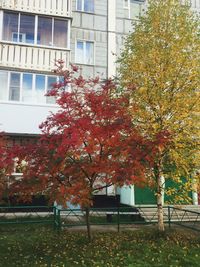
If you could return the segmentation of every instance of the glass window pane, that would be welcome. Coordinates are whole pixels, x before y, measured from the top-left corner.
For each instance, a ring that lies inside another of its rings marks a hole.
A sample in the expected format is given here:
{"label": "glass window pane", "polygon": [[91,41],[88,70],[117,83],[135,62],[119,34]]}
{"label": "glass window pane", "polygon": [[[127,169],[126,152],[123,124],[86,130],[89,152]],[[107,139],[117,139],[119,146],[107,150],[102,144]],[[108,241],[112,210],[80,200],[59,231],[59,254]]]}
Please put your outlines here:
{"label": "glass window pane", "polygon": [[13,86],[20,86],[20,73],[13,73],[13,72],[9,75],[11,76],[10,79],[10,85]]}
{"label": "glass window pane", "polygon": [[76,54],[76,62],[79,63],[84,63],[84,46],[83,42],[79,41],[77,41]]}
{"label": "glass window pane", "polygon": [[124,8],[128,8],[128,0],[124,0]]}
{"label": "glass window pane", "polygon": [[92,42],[86,42],[86,56],[85,63],[88,64],[93,64],[94,62],[94,46]]}
{"label": "glass window pane", "polygon": [[82,11],[82,1],[84,0],[77,0],[77,9],[78,11]]}
{"label": "glass window pane", "polygon": [[43,75],[36,75],[35,88],[35,102],[38,103],[44,103],[46,102],[45,91],[45,76]]}
{"label": "glass window pane", "polygon": [[28,91],[32,90],[32,82],[33,78],[32,80],[32,74],[23,74],[23,91],[26,90],[24,91]]}
{"label": "glass window pane", "polygon": [[57,81],[57,77],[52,76],[48,76],[47,83],[47,91],[51,90],[53,87],[53,83],[54,85]]}
{"label": "glass window pane", "polygon": [[35,16],[25,15],[21,15],[20,18],[20,29],[19,38],[19,42],[25,43],[29,43],[33,44],[34,42],[34,38],[35,20]]}
{"label": "glass window pane", "polygon": [[137,3],[136,3],[132,0],[130,2],[130,15],[131,19],[138,19],[141,14],[140,15],[141,11],[141,5]]}
{"label": "glass window pane", "polygon": [[47,45],[48,46],[52,46],[52,19],[50,18],[42,17],[38,17],[38,31],[37,44]]}
{"label": "glass window pane", "polygon": [[67,44],[68,38],[67,39],[68,33],[68,21],[64,20],[59,20],[55,19],[54,22],[54,46],[59,47],[67,48]]}
{"label": "glass window pane", "polygon": [[3,20],[3,40],[9,41],[13,41],[17,42],[18,40],[18,14],[11,13],[5,12],[4,11]]}
{"label": "glass window pane", "polygon": [[23,79],[22,94],[22,101],[29,102],[33,102],[32,97],[32,86],[33,78],[32,74],[23,74]]}
{"label": "glass window pane", "polygon": [[19,101],[20,99],[20,74],[18,73],[11,73],[10,76],[10,81],[9,96],[9,100],[14,101]]}
{"label": "glass window pane", "polygon": [[41,75],[36,75],[36,91],[41,91],[45,92],[45,76]]}
{"label": "glass window pane", "polygon": [[0,71],[0,81],[1,85],[0,90],[0,100],[8,100],[7,97],[8,81],[8,72],[4,71]]}
{"label": "glass window pane", "polygon": [[87,12],[94,12],[94,0],[85,0],[84,3],[84,11]]}
{"label": "glass window pane", "polygon": [[[53,88],[53,84],[57,82],[57,77],[49,76],[47,78],[47,92]],[[46,103],[51,104],[55,104],[56,100],[55,102],[55,97],[51,96],[48,96],[46,99]]]}
{"label": "glass window pane", "polygon": [[13,32],[12,35],[12,41],[17,42],[18,42],[19,38],[19,36],[17,32]]}

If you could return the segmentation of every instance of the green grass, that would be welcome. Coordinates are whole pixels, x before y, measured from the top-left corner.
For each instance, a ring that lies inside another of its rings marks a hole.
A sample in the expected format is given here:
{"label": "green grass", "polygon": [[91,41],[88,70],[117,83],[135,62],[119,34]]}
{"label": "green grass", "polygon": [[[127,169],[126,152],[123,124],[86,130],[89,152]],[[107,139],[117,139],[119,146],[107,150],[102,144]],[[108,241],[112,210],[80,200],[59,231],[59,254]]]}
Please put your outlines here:
{"label": "green grass", "polygon": [[34,222],[32,223],[48,222],[53,225],[54,217],[52,216],[43,216],[45,217],[40,216],[36,216],[28,215],[30,216],[18,217],[8,218],[5,216],[0,216],[0,225],[3,224],[5,225],[7,223],[11,223],[9,224],[14,223],[12,224],[19,223],[29,223]]}
{"label": "green grass", "polygon": [[151,267],[162,266],[170,267],[185,266],[200,266],[200,234],[183,229],[167,231],[164,235],[160,236],[154,229],[146,227],[141,230],[117,233],[113,232],[108,233],[94,233],[92,243],[88,243],[86,232],[81,232],[66,230],[62,230],[60,233],[54,232],[50,226],[34,225],[27,226],[19,225],[13,226],[0,226],[0,267],[23,267],[48,266],[57,267],[66,266],[72,267],[76,266],[95,267],[144,267],[153,266]]}

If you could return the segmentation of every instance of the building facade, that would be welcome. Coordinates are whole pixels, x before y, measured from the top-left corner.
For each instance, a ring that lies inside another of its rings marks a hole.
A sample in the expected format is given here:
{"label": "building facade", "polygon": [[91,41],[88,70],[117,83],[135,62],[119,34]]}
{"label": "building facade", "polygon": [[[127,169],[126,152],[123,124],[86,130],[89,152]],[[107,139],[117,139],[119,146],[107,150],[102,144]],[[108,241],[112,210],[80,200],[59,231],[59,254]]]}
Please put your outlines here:
{"label": "building facade", "polygon": [[[115,76],[116,72],[116,59],[123,45],[124,37],[132,31],[132,20],[138,20],[140,15],[145,11],[146,5],[146,0],[0,0],[0,118],[0,130],[14,136],[15,135],[23,137],[29,135],[33,136],[39,134],[39,124],[46,118],[50,111],[56,112],[57,108],[54,98],[45,96],[52,84],[58,80],[52,71],[54,67],[55,60],[63,59],[67,67],[71,63],[79,65],[83,75],[90,76],[99,76],[103,78]],[[135,193],[134,188],[125,188],[121,190],[122,198],[122,202],[131,204],[135,204]],[[192,0],[191,5],[194,10],[200,10],[200,0]],[[114,194],[113,188],[108,194]]]}
{"label": "building facade", "polygon": [[67,67],[70,63],[79,64],[83,75],[92,76],[111,77],[116,74],[116,65],[115,67],[116,55],[118,54],[123,43],[123,37],[132,30],[131,19],[137,19],[144,7],[145,2],[142,0],[137,1],[127,0],[55,0],[0,0],[0,78],[1,82],[0,99],[0,130],[10,133],[27,134],[38,134],[39,130],[38,126],[46,117],[49,111],[56,111],[56,106],[53,98],[44,96],[51,86],[57,79],[53,72],[55,60],[59,59],[63,59]]}

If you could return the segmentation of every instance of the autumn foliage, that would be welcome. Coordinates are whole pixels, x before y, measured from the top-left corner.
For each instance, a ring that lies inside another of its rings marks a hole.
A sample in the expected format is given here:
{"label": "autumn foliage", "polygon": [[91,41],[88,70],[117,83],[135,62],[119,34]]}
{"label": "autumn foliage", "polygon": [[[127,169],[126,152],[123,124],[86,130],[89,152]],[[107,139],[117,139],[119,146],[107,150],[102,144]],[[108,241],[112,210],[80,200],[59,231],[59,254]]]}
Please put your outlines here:
{"label": "autumn foliage", "polygon": [[26,160],[27,165],[24,171],[24,177],[22,182],[18,186],[18,190],[20,190],[28,195],[38,193],[49,195],[52,201],[54,200],[65,205],[66,201],[86,207],[92,205],[92,197],[95,192],[99,192],[104,188],[112,185],[121,186],[125,184],[143,184],[146,178],[145,175],[146,166],[151,164],[152,151],[155,144],[144,139],[132,125],[131,118],[127,108],[129,99],[127,94],[119,95],[116,94],[116,86],[112,80],[100,81],[99,78],[91,79],[85,79],[77,74],[77,67],[73,66],[71,71],[64,69],[62,60],[58,65],[57,73],[60,77],[60,82],[53,85],[52,91],[48,95],[55,97],[60,109],[57,113],[50,115],[40,126],[42,133],[37,145],[27,147],[20,153],[22,158]]}
{"label": "autumn foliage", "polygon": [[[160,230],[164,229],[163,213],[162,206],[162,197],[165,191],[169,196],[173,195],[175,203],[185,203],[188,199],[188,191],[192,190],[191,186],[195,179],[194,175],[199,166],[199,142],[200,130],[199,124],[200,100],[199,96],[200,80],[200,34],[199,36],[200,22],[199,17],[191,10],[189,1],[169,0],[148,0],[148,8],[144,16],[140,18],[139,22],[135,23],[134,31],[127,38],[125,42],[124,49],[121,55],[119,69],[121,86],[130,92],[130,113],[133,112],[133,124],[137,126],[140,133],[141,134],[151,140],[160,135],[167,136],[165,146],[161,145],[158,150],[154,158],[154,168],[150,169],[151,175],[151,179],[154,180],[157,193],[158,214],[160,214],[159,226]],[[165,190],[165,181],[172,182],[178,186],[169,189]]]}
{"label": "autumn foliage", "polygon": [[9,184],[9,177],[13,171],[14,167],[14,153],[11,147],[9,147],[9,144],[8,137],[7,137],[2,133],[0,133],[0,203],[4,197],[7,197],[8,190]]}

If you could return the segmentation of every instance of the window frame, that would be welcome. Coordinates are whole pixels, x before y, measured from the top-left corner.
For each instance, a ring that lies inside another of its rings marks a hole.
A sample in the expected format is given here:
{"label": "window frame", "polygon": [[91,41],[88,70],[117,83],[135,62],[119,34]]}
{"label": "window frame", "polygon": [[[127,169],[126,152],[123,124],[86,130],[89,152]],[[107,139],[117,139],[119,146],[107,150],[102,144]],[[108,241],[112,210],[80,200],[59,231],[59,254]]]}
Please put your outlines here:
{"label": "window frame", "polygon": [[[137,18],[131,18],[131,7],[130,9],[131,4],[131,0],[127,0],[128,4],[127,2],[127,5],[125,4],[126,0],[123,0],[123,8],[127,10],[128,10],[128,18],[133,20],[137,19],[135,20],[139,19],[139,17]],[[134,2],[139,5],[140,5],[140,15],[142,12],[142,7],[145,3],[145,0],[133,0],[133,2]]]}
{"label": "window frame", "polygon": [[[77,39],[76,38],[75,45],[75,63],[78,64],[83,65],[94,66],[95,64],[95,41],[93,40]],[[90,64],[86,63],[86,45],[87,41],[89,43],[93,43],[93,62]],[[83,62],[78,61],[77,54],[77,46],[78,42],[83,42]]]}
{"label": "window frame", "polygon": [[[17,104],[38,105],[49,106],[49,105],[53,105],[54,106],[58,104],[54,103],[48,103],[47,98],[48,100],[48,96],[45,96],[48,90],[48,78],[51,77],[55,77],[58,83],[59,79],[59,76],[43,74],[41,73],[32,73],[24,71],[25,72],[13,71],[12,71],[0,69],[0,72],[3,72],[7,73],[7,77],[6,100],[4,99],[0,99],[0,102],[12,103]],[[26,74],[31,74],[32,76],[32,86],[31,90],[32,98],[33,101],[23,101],[23,75]],[[11,77],[11,74],[13,73],[18,74],[20,75],[19,92],[19,100],[11,100],[10,97]],[[42,102],[36,102],[37,98],[34,97],[34,93],[37,92],[36,85],[36,76],[39,75],[40,75],[44,77],[45,79],[45,87],[43,91],[44,93],[44,101]]]}
{"label": "window frame", "polygon": [[[20,92],[21,102],[27,103],[25,102],[31,103],[28,101],[24,101],[23,98],[28,96],[26,96],[27,91],[31,93],[31,99],[33,99],[33,94],[35,91],[35,87],[33,82],[35,77],[32,73],[24,72],[23,72],[19,75],[21,75],[21,90]],[[30,75],[32,76],[31,79],[31,87],[27,89],[23,89],[25,88],[24,84],[26,80],[25,79],[26,75]]]}
{"label": "window frame", "polygon": [[10,76],[8,71],[0,69],[0,74],[2,72],[6,73],[7,78],[6,82],[6,86],[5,97],[6,100],[3,99],[1,100],[0,101],[8,101],[9,97],[8,83],[9,85],[10,83]]}
{"label": "window frame", "polygon": [[[22,89],[22,75],[20,75],[20,73],[16,71],[11,71],[9,72],[8,70],[8,84],[7,82],[8,89],[7,87],[8,93],[8,101],[11,102],[21,102],[21,98],[22,94],[21,89],[22,91],[21,87]],[[12,87],[11,84],[11,76],[12,74],[16,74],[19,75],[19,86],[14,86],[16,88],[19,88],[19,100],[12,100],[10,96],[11,96],[11,89],[13,86]]]}
{"label": "window frame", "polygon": [[[38,47],[42,47],[52,49],[66,50],[70,50],[70,36],[71,24],[70,19],[66,18],[62,18],[54,16],[46,16],[42,14],[31,14],[22,12],[18,12],[5,10],[2,13],[1,18],[1,22],[0,24],[2,25],[1,30],[1,35],[0,33],[1,39],[1,41],[7,43],[12,43],[20,45],[24,45]],[[53,45],[48,45],[38,44],[38,19],[39,17],[46,18],[50,18],[52,22],[51,33],[51,38],[52,42],[54,38],[54,26],[55,20],[66,21],[67,21],[67,31],[66,35],[67,41],[66,39],[67,47],[55,46],[53,42],[52,44]],[[20,33],[20,19],[21,15],[33,16],[34,18],[34,39],[33,43],[23,42],[19,42],[19,35],[21,34],[25,34],[26,36],[26,33]],[[11,33],[17,34],[17,37],[18,41],[9,40],[5,40],[3,35],[4,21],[4,14],[9,14],[7,13],[16,14],[18,15],[18,21],[17,30],[19,31]]]}
{"label": "window frame", "polygon": [[92,14],[96,13],[95,12],[95,0],[93,0],[93,11],[86,11],[84,10],[85,2],[86,1],[88,0],[81,0],[81,10],[78,9],[78,0],[76,0],[76,11],[78,12],[82,12]]}
{"label": "window frame", "polygon": [[[123,8],[125,9],[129,9],[130,3],[130,1],[128,0],[123,0]],[[127,4],[126,5],[126,3],[127,3]]]}
{"label": "window frame", "polygon": [[[26,33],[12,32],[12,42],[22,43],[24,44],[27,43],[22,41],[22,42],[19,41],[20,40],[20,36],[22,36],[21,40],[22,38],[22,40],[25,39],[26,39]],[[14,37],[13,37],[16,33],[17,37],[18,41],[14,41],[13,42]]]}

